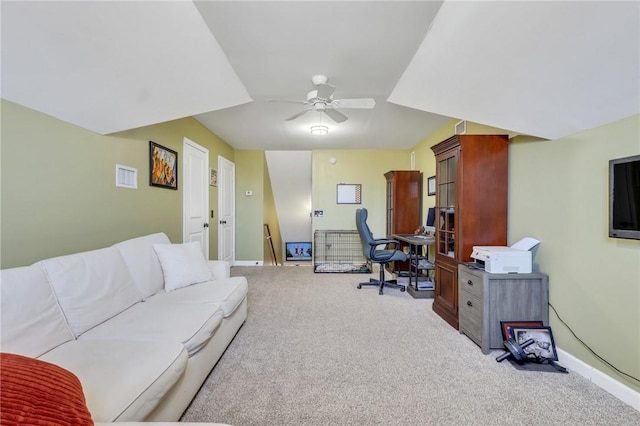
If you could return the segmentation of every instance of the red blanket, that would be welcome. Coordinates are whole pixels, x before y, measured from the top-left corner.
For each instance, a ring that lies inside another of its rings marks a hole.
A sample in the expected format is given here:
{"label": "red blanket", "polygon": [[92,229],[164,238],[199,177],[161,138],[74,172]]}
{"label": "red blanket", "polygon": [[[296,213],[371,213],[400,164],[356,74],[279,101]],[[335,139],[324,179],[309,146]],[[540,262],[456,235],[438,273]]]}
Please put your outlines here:
{"label": "red blanket", "polygon": [[81,384],[77,377],[72,373],[56,365],[23,356],[6,353],[0,353],[0,425],[36,425],[41,426],[94,425],[91,416],[87,408]]}

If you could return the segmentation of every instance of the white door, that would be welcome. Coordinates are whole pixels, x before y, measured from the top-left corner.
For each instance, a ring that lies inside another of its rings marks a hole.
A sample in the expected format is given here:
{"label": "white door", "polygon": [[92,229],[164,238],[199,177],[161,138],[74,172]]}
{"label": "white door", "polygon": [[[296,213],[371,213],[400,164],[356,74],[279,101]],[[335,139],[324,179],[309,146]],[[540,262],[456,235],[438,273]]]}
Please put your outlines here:
{"label": "white door", "polygon": [[219,260],[226,260],[233,266],[235,262],[235,164],[219,155],[218,160],[218,208],[219,212],[218,221],[218,256]]}
{"label": "white door", "polygon": [[189,242],[198,241],[202,247],[205,259],[209,259],[209,162],[209,153],[207,149],[184,137],[183,148],[183,242]]}

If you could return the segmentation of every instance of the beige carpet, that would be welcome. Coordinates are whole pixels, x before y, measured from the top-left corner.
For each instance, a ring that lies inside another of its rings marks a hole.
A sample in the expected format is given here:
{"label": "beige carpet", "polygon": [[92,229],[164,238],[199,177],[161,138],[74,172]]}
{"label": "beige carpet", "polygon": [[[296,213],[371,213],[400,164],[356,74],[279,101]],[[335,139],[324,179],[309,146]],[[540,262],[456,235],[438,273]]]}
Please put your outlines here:
{"label": "beige carpet", "polygon": [[232,276],[245,275],[249,283],[249,310],[248,319],[182,418],[186,422],[220,422],[237,426],[264,425],[640,425],[640,413],[577,374],[519,371],[507,362],[496,363],[497,350],[485,356],[475,344],[452,328],[431,310],[431,299],[416,299],[395,289],[388,289],[381,297],[374,286],[356,290],[357,282],[369,280],[366,274],[314,274],[311,266],[285,267],[232,267]]}

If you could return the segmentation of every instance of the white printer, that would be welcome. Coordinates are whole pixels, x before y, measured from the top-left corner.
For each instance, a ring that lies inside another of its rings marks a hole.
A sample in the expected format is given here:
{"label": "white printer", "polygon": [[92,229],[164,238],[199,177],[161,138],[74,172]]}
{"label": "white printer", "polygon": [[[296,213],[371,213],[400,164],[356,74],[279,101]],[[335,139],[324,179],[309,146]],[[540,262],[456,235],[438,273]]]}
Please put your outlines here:
{"label": "white printer", "polygon": [[471,258],[475,259],[476,265],[484,269],[486,272],[498,274],[511,273],[532,273],[532,248],[539,244],[538,240],[528,237],[519,241],[510,247],[502,246],[473,246]]}

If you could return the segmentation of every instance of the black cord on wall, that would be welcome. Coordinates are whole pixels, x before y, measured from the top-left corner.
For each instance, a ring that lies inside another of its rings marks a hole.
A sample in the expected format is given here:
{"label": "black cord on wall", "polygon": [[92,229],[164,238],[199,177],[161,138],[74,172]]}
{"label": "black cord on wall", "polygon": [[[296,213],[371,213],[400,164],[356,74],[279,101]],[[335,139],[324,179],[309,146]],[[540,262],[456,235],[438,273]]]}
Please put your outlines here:
{"label": "black cord on wall", "polygon": [[594,351],[582,340],[577,336],[571,328],[559,315],[557,311],[551,303],[547,303],[552,309],[559,320],[571,333],[587,350],[601,361],[619,373],[625,376],[638,382],[640,382],[640,379],[633,376],[622,371],[609,362]]}

